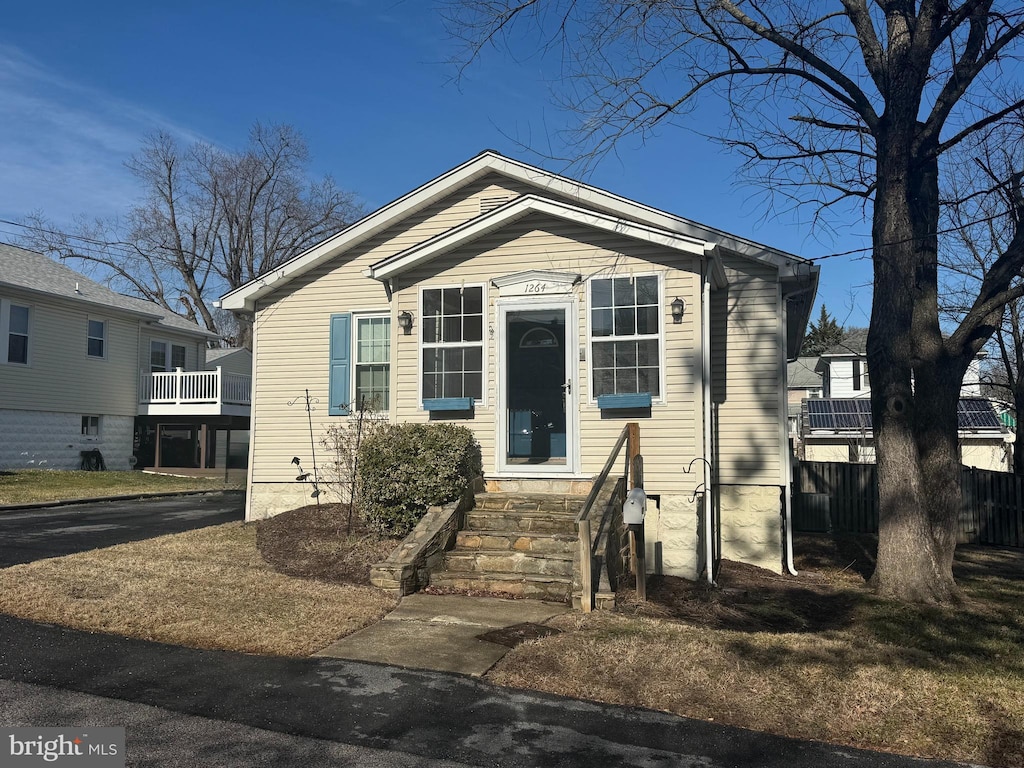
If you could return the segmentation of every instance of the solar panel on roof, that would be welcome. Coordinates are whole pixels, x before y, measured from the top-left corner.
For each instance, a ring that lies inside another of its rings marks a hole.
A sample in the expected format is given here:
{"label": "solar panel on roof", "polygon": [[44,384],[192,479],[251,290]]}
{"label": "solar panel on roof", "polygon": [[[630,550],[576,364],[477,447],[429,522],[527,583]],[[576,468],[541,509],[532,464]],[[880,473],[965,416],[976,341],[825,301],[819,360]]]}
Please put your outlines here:
{"label": "solar panel on roof", "polygon": [[870,402],[866,399],[810,399],[806,401],[808,405],[808,419],[810,428],[842,431],[870,429],[871,423]]}
{"label": "solar panel on roof", "polygon": [[[869,399],[832,399],[818,398],[806,400],[809,429],[814,430],[855,431],[871,430],[872,426],[871,407]],[[961,398],[957,409],[958,425],[959,430],[1000,430],[1000,421],[990,402],[983,398]]]}
{"label": "solar panel on roof", "polygon": [[958,404],[958,425],[960,429],[999,429],[1001,425],[1000,421],[989,401],[981,398],[961,398]]}

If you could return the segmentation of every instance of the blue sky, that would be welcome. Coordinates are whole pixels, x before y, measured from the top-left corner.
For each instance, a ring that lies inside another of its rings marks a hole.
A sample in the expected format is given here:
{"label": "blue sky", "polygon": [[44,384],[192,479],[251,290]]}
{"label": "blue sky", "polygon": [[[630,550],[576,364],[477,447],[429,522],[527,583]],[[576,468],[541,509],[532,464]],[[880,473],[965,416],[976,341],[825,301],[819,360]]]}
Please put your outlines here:
{"label": "blue sky", "polygon": [[[516,61],[494,50],[473,66],[458,85],[450,59],[458,52],[431,3],[408,0],[297,0],[291,3],[177,0],[173,3],[55,2],[7,6],[0,36],[0,219],[15,220],[37,210],[64,227],[77,215],[106,218],[123,212],[141,193],[122,165],[146,134],[163,128],[184,141],[205,140],[226,148],[242,147],[253,121],[290,123],[309,140],[315,176],[328,173],[372,210],[487,148],[563,173],[565,165],[529,153],[521,145],[560,157],[572,154],[561,138],[576,118],[556,108],[550,94],[559,87],[559,62],[538,58]],[[624,142],[616,153],[589,170],[585,181],[665,210],[810,258],[866,246],[869,224],[852,219],[842,237],[828,236],[789,214],[767,216],[759,190],[735,185],[736,159],[691,132],[667,126],[653,140]],[[824,260],[819,297],[843,323],[866,326],[870,304],[870,269],[867,260],[843,257]],[[11,240],[16,228],[0,223],[0,240]],[[717,119],[713,112],[700,114],[703,121]]]}

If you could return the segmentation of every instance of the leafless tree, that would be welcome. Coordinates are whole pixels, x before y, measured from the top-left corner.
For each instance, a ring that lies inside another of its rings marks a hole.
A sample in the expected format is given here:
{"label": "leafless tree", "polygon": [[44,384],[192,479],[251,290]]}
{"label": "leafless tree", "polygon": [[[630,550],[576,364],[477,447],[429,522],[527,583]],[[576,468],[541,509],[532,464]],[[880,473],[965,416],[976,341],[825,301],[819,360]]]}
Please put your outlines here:
{"label": "leafless tree", "polygon": [[248,146],[240,152],[230,152],[202,143],[182,148],[170,135],[159,133],[148,137],[126,166],[142,185],[145,197],[118,221],[80,221],[74,233],[61,233],[38,214],[27,221],[27,245],[60,257],[99,267],[118,289],[155,302],[214,331],[231,335],[239,344],[248,344],[252,325],[243,315],[229,320],[215,310],[212,302],[220,295],[268,271],[353,222],[361,213],[352,195],[339,190],[330,176],[310,183],[306,172],[310,156],[304,138],[290,125],[266,126],[256,123],[250,131]]}
{"label": "leafless tree", "polygon": [[1004,305],[1024,292],[1015,282],[1024,262],[1024,231],[1017,224],[1023,209],[1020,166],[992,168],[991,187],[1001,189],[1011,228],[962,314],[944,332],[939,313],[940,189],[952,149],[996,135],[1019,145],[1020,131],[1000,132],[1024,106],[1017,57],[1024,27],[1024,6],[995,0],[773,0],[761,2],[726,0],[449,0],[446,12],[449,30],[467,46],[457,59],[465,67],[491,44],[521,52],[524,45],[562,52],[567,81],[566,97],[584,118],[576,135],[582,153],[601,155],[625,135],[645,135],[667,121],[681,120],[700,127],[694,108],[723,104],[730,118],[724,141],[747,158],[747,171],[779,197],[826,216],[833,206],[860,201],[872,224],[873,301],[868,344],[881,511],[878,557],[872,583],[880,594],[913,601],[945,601],[959,598],[952,571],[960,497],[956,409],[960,384],[970,361],[998,326]]}
{"label": "leafless tree", "polygon": [[[1012,133],[1021,130],[1021,124],[1002,126],[1001,134],[1005,141],[997,141],[994,134],[982,145],[965,147],[957,153],[963,158],[950,173],[943,207],[942,228],[950,235],[940,241],[940,261],[946,269],[944,288],[939,307],[944,317],[952,323],[967,310],[996,259],[1005,251],[1020,223],[1016,217],[1018,212],[1013,200],[1014,188],[1001,182],[1014,169],[1024,167],[1024,156],[1019,154],[1022,147],[1013,138]],[[1018,419],[1024,408],[1024,297],[1007,301],[988,347],[990,358],[983,374],[983,383],[991,396],[1012,404]],[[1013,453],[1013,472],[1024,476],[1024,433],[1018,428],[1015,437]],[[1018,289],[1022,282],[1019,276],[1011,282],[1011,288]]]}

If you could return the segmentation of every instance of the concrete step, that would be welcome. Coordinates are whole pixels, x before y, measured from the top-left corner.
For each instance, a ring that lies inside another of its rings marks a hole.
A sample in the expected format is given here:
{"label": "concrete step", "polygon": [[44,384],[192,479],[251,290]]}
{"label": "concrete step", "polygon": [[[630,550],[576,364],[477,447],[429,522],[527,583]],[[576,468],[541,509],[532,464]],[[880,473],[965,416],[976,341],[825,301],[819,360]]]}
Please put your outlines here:
{"label": "concrete step", "polygon": [[473,572],[441,571],[431,574],[430,585],[434,587],[461,590],[496,593],[502,593],[524,598],[559,601],[569,601],[571,589],[571,577],[496,572],[485,574]]}
{"label": "concrete step", "polygon": [[531,554],[520,552],[489,552],[452,550],[446,553],[444,559],[444,570],[450,572],[474,572],[484,574],[502,573],[507,574],[533,574],[568,577],[572,575],[573,555],[564,553]]}
{"label": "concrete step", "polygon": [[467,513],[465,530],[477,532],[492,531],[502,531],[512,533],[541,533],[571,535],[575,534],[575,515],[571,513],[531,512],[498,511],[473,509]]}
{"label": "concrete step", "polygon": [[467,530],[458,532],[455,549],[462,551],[514,551],[538,554],[544,553],[573,554],[577,545],[577,537],[574,532],[570,534],[558,533],[529,533],[504,530]]}

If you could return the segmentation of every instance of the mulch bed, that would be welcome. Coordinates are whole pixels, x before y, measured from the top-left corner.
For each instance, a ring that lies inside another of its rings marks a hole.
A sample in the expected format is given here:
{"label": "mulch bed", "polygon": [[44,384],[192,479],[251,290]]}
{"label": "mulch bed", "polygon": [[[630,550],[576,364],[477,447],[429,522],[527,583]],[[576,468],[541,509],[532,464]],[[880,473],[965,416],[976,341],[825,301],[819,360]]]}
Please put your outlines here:
{"label": "mulch bed", "polygon": [[384,560],[399,543],[401,539],[382,538],[365,527],[357,515],[352,516],[351,529],[348,528],[348,506],[343,504],[322,504],[308,506],[282,513],[257,523],[256,542],[261,556],[275,570],[286,575],[328,582],[369,585],[369,567]]}
{"label": "mulch bed", "polygon": [[631,577],[617,595],[617,610],[632,615],[682,621],[718,629],[748,632],[815,632],[848,626],[858,605],[869,594],[864,580],[851,569],[848,578],[826,580],[820,572],[804,571],[797,577],[781,575],[750,565],[723,559],[715,588],[702,581],[693,582],[672,576],[647,576],[647,602],[638,601]]}

